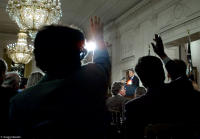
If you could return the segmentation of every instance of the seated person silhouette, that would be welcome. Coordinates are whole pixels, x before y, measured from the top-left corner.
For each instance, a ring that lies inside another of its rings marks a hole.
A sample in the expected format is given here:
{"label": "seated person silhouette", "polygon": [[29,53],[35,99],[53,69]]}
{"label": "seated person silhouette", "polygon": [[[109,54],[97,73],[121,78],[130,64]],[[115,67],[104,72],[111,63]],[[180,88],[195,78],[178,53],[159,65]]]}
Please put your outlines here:
{"label": "seated person silhouette", "polygon": [[124,97],[126,95],[126,91],[124,87],[124,84],[120,82],[114,82],[111,89],[112,97],[110,97],[106,100],[106,104],[108,111],[114,111],[122,113],[124,105],[129,99]]}
{"label": "seated person silhouette", "polygon": [[107,117],[108,119],[107,123],[108,122],[107,134],[109,138],[115,138],[117,139],[121,137],[123,130],[123,123],[124,119],[123,115],[124,107],[125,103],[129,100],[128,98],[124,97],[126,95],[126,91],[124,87],[124,83],[118,82],[114,82],[111,89],[112,97],[110,97],[106,100],[106,104],[108,111]]}

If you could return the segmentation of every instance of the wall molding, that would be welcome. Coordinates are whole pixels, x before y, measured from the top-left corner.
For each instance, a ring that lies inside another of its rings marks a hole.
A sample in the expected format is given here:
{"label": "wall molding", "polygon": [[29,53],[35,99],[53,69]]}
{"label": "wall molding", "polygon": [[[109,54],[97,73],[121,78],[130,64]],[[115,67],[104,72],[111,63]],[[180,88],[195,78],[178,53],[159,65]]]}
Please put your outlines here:
{"label": "wall molding", "polygon": [[185,25],[192,23],[190,22],[195,22],[196,20],[200,20],[200,11],[196,12],[199,14],[196,14],[183,20],[173,23],[165,27],[160,29],[161,30],[157,33],[162,34],[169,32],[168,31],[179,28],[181,26],[187,26]]}
{"label": "wall molding", "polygon": [[128,56],[120,59],[121,63],[122,62],[132,61],[135,60],[135,55],[130,55],[132,56]]}

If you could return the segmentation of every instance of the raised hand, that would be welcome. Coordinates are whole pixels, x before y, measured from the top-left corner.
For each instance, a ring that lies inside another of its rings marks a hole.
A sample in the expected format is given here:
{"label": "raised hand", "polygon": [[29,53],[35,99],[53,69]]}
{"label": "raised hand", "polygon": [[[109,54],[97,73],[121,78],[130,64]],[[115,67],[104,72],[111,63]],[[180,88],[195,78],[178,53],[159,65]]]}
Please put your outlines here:
{"label": "raised hand", "polygon": [[153,39],[155,42],[156,43],[151,43],[152,46],[155,53],[162,59],[166,57],[167,56],[164,51],[164,46],[162,40],[163,39],[159,36],[157,35],[159,34],[155,34],[155,38]]}
{"label": "raised hand", "polygon": [[95,16],[96,17],[90,18],[90,31],[91,39],[94,40],[97,44],[99,48],[105,48],[105,45],[103,33],[103,24],[101,22],[99,17]]}

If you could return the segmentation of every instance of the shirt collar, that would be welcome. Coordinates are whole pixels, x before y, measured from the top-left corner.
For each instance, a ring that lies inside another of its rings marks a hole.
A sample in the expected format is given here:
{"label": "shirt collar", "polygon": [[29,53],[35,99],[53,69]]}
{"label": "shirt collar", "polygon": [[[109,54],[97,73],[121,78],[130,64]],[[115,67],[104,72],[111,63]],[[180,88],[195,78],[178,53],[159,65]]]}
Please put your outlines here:
{"label": "shirt collar", "polygon": [[129,79],[133,79],[134,78],[134,74],[133,76]]}

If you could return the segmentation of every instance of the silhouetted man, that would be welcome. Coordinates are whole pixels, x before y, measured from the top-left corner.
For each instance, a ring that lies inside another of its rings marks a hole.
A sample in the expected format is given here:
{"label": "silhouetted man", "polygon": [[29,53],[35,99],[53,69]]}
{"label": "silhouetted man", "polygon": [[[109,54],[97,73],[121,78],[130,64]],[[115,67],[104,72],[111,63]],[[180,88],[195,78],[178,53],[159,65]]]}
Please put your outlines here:
{"label": "silhouetted man", "polygon": [[169,132],[165,135],[170,135],[167,137],[175,137],[173,136],[192,138],[199,135],[200,123],[198,111],[197,111],[199,104],[200,97],[198,92],[194,90],[191,83],[188,79],[186,75],[186,67],[183,61],[178,60],[174,60],[169,59],[164,51],[164,48],[161,37],[156,34],[154,40],[156,43],[152,43],[154,51],[156,52],[163,61],[168,72],[171,77],[172,81],[170,84],[164,84],[164,73],[161,62],[158,58],[150,56],[140,58],[136,67],[136,71],[141,80],[143,84],[147,89],[147,94],[137,99],[127,103],[126,107],[127,125],[127,137],[130,138],[136,137],[137,138],[144,138],[145,128],[150,124],[158,124],[162,123],[171,124],[174,129],[171,128],[172,132]]}
{"label": "silhouetted man", "polygon": [[[200,122],[199,117],[200,116],[197,111],[199,105],[200,99],[200,92],[196,91],[193,87],[192,83],[189,79],[186,74],[186,64],[181,60],[171,60],[167,55],[164,50],[164,46],[162,40],[162,38],[156,34],[154,39],[155,43],[152,43],[153,49],[156,54],[160,57],[165,65],[166,69],[172,80],[172,82],[166,86],[171,90],[168,94],[174,97],[170,98],[171,104],[174,104],[173,108],[174,110],[174,114],[173,119],[174,119],[179,122],[184,123],[188,123],[192,124],[194,123],[199,125],[197,126],[200,126]],[[188,130],[187,133],[191,133]]]}
{"label": "silhouetted man", "polygon": [[143,95],[137,99],[134,99],[128,102],[125,106],[126,111],[125,112],[126,120],[126,124],[127,138],[143,138],[144,136],[144,132],[145,126],[147,126],[151,121],[160,120],[157,118],[161,115],[157,114],[161,112],[162,111],[158,111],[160,106],[161,107],[162,107],[164,98],[163,95],[165,95],[165,86],[164,84],[165,76],[162,62],[159,58],[152,56],[144,56],[138,60],[138,62],[135,68],[135,70],[138,76],[139,76],[142,83],[147,89],[147,94]]}
{"label": "silhouetted man", "polygon": [[94,63],[83,66],[81,66],[80,57],[80,53],[83,49],[84,41],[85,39],[83,34],[78,30],[67,27],[59,26],[46,26],[37,33],[34,44],[35,47],[34,52],[37,66],[46,74],[42,81],[35,86],[24,91],[11,100],[11,114],[10,114],[12,122],[17,134],[28,138],[33,137],[56,138],[62,137],[67,138],[82,138],[93,139],[104,138],[104,125],[105,95],[107,90],[108,84],[110,65],[108,53],[103,38],[103,28],[99,18],[95,17],[90,23],[91,31],[93,38],[96,42],[98,48],[94,53]]}

